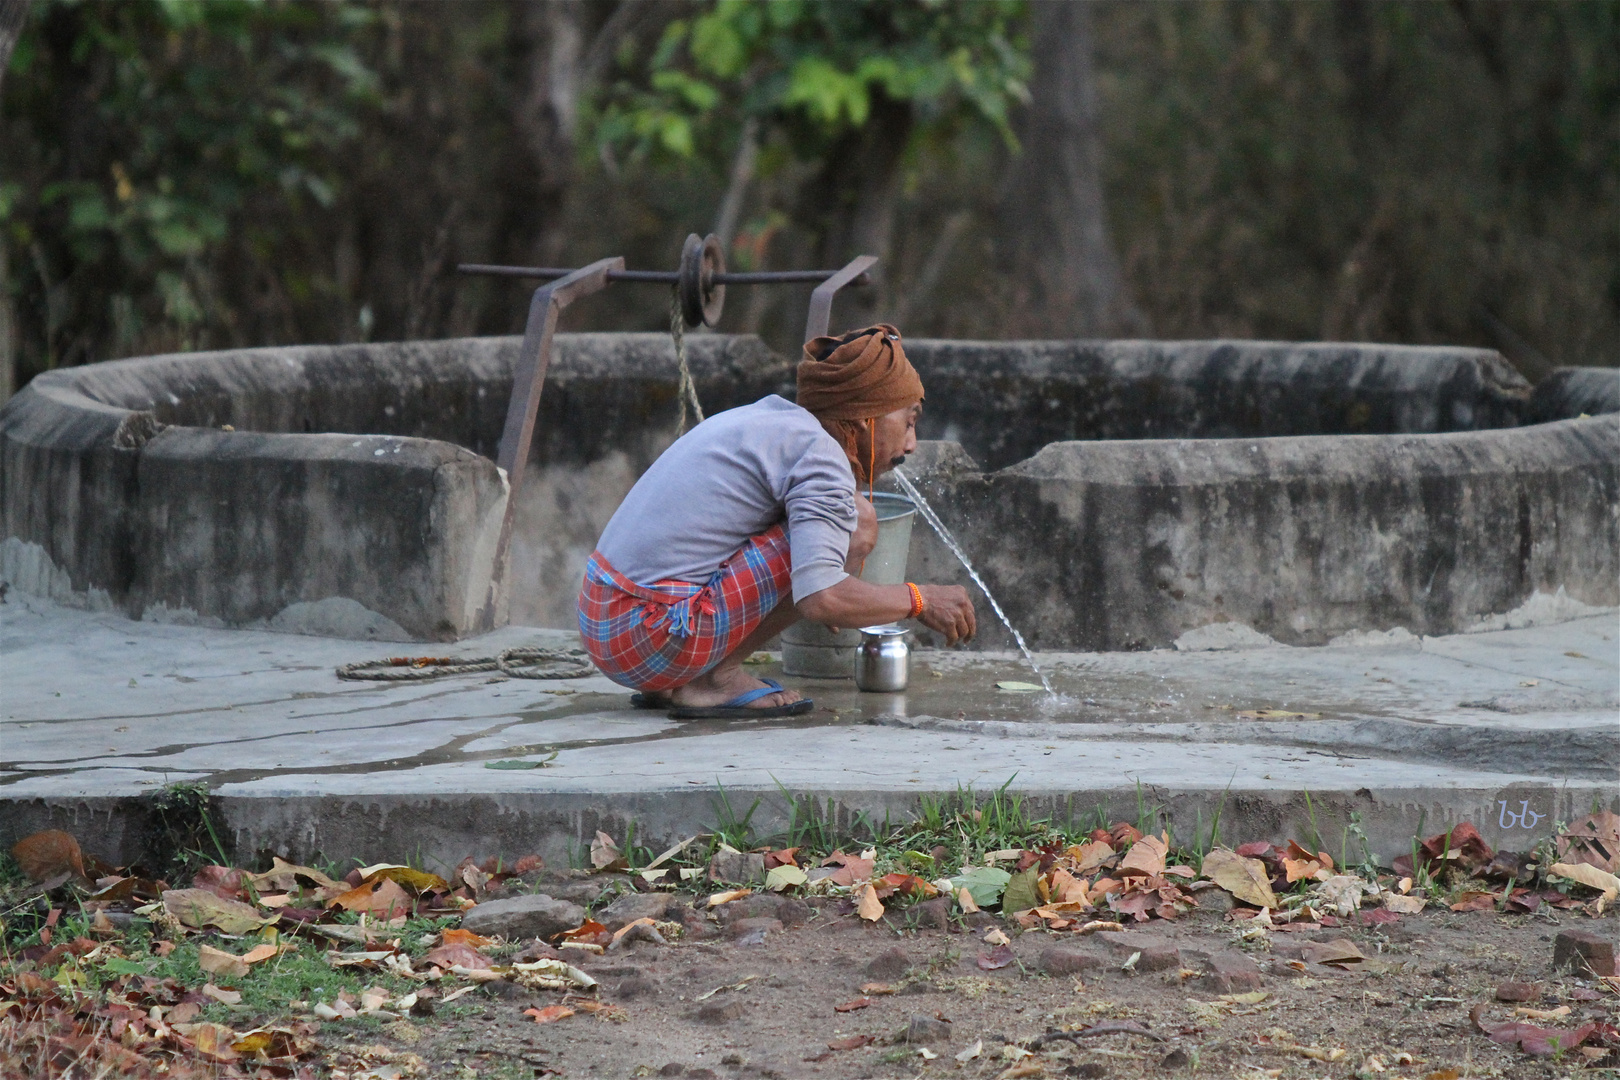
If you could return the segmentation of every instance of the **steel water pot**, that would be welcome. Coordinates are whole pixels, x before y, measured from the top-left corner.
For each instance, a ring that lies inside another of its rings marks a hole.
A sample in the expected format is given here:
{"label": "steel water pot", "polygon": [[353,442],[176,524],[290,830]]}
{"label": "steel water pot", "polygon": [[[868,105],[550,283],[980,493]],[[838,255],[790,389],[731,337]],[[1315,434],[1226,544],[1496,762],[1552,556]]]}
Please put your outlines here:
{"label": "steel water pot", "polygon": [[892,624],[862,628],[860,632],[861,639],[855,653],[855,678],[858,689],[862,691],[895,693],[906,690],[909,676],[910,630],[902,626]]}

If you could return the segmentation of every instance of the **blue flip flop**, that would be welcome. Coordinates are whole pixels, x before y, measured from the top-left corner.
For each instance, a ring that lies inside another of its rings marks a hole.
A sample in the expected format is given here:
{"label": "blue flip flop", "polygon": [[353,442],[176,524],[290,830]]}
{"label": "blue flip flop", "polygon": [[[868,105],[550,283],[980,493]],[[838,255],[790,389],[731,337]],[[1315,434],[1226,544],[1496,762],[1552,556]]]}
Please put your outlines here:
{"label": "blue flip flop", "polygon": [[670,709],[668,715],[677,720],[766,718],[801,715],[814,709],[814,701],[808,698],[784,705],[768,707],[750,707],[750,703],[785,689],[782,684],[771,679],[765,679],[766,686],[742,694],[720,705],[708,706],[675,707]]}

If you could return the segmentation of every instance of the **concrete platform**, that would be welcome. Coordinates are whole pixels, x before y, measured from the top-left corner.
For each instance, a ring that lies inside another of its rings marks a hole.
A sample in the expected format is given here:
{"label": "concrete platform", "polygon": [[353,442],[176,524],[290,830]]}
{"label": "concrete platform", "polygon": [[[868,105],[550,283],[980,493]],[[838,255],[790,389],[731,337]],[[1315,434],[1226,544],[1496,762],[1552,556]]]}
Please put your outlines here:
{"label": "concrete platform", "polygon": [[[919,651],[907,695],[860,695],[850,683],[786,679],[817,699],[817,712],[797,720],[681,723],[629,706],[628,693],[601,677],[545,683],[479,675],[412,684],[351,683],[334,678],[335,665],[408,651],[477,656],[520,644],[573,645],[563,631],[512,628],[452,646],[412,646],[134,622],[116,614],[73,610],[13,592],[0,607],[0,844],[42,827],[66,827],[105,859],[137,859],[150,841],[149,795],[173,781],[207,782],[215,824],[236,854],[442,860],[537,851],[556,863],[575,856],[598,827],[652,847],[710,828],[729,806],[765,833],[785,826],[789,792],[843,824],[906,820],[923,797],[1009,787],[1041,813],[1081,821],[1155,816],[1183,842],[1207,841],[1217,812],[1226,840],[1318,835],[1338,857],[1353,813],[1383,859],[1407,850],[1412,835],[1471,819],[1494,846],[1525,849],[1558,821],[1620,802],[1620,617],[1611,611],[1563,622],[1443,637],[1357,634],[1325,648],[1282,647],[1236,627],[1184,639],[1185,651],[1041,654],[1060,696],[997,691],[997,681],[1032,677],[1012,655]],[[492,760],[539,760],[556,749],[554,764],[530,770],[488,769]],[[1305,715],[1250,718],[1259,709]]]}

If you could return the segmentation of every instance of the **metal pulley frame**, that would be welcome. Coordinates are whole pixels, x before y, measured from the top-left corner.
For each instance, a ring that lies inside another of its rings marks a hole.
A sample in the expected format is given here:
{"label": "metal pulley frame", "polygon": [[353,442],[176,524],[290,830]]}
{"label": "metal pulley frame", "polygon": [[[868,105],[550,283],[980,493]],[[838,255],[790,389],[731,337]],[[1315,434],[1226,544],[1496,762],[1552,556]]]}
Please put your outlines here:
{"label": "metal pulley frame", "polygon": [[458,273],[546,280],[531,296],[525,332],[515,368],[513,387],[496,463],[505,472],[508,484],[507,503],[494,555],[489,588],[479,614],[479,629],[494,628],[506,573],[518,494],[523,484],[559,315],[574,301],[602,290],[613,281],[673,284],[682,319],[687,327],[716,326],[723,311],[726,286],[817,282],[810,301],[804,340],[827,333],[834,296],[844,286],[868,284],[867,270],[879,260],[864,254],[838,270],[767,271],[731,273],[725,269],[723,244],[712,234],[702,238],[690,233],[683,245],[679,269],[672,271],[626,270],[622,257],[607,258],[577,269],[473,264],[458,264]]}

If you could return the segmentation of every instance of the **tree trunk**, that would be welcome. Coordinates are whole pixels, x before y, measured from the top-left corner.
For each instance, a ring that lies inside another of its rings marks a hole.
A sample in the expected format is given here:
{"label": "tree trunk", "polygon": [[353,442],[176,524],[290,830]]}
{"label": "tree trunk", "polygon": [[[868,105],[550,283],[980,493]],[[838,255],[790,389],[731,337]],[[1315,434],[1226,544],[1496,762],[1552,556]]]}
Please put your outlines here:
{"label": "tree trunk", "polygon": [[[4,244],[0,242],[0,405],[4,404],[14,393],[16,382],[16,369],[17,337],[16,320],[7,279],[7,261],[9,257]],[[13,51],[21,34],[31,0],[0,0],[0,90]]]}
{"label": "tree trunk", "polygon": [[3,80],[13,51],[20,37],[30,4],[30,0],[0,0],[0,88],[3,88]]}
{"label": "tree trunk", "polygon": [[891,298],[888,286],[893,274],[888,274],[899,194],[900,166],[915,123],[910,104],[875,93],[868,121],[827,155],[819,176],[811,183],[806,200],[811,209],[803,218],[820,222],[822,265],[838,268],[863,253],[878,256],[874,285],[840,294],[832,321],[832,332],[866,324],[888,311]]}
{"label": "tree trunk", "polygon": [[1032,4],[1034,73],[1031,104],[1021,124],[1022,153],[1012,165],[1002,209],[1002,254],[1010,281],[1017,332],[1066,337],[1097,336],[1146,331],[1145,321],[1126,295],[1107,223],[1100,174],[1102,146],[1092,55],[1091,4],[1078,0]]}
{"label": "tree trunk", "polygon": [[542,265],[554,264],[563,251],[564,200],[572,178],[578,108],[584,74],[586,5],[580,0],[557,0],[547,3],[529,3],[522,5],[520,30],[526,42],[529,91],[516,111],[516,122],[528,148],[536,183],[540,219],[532,248],[534,261]]}

